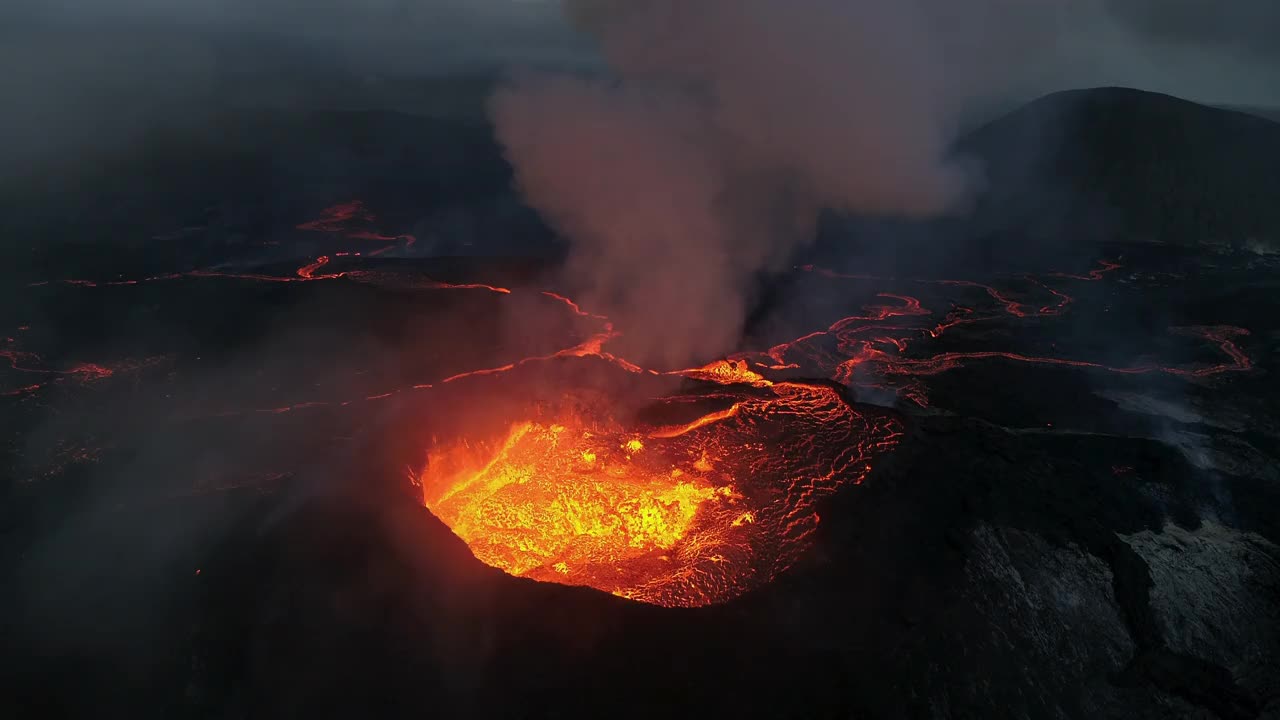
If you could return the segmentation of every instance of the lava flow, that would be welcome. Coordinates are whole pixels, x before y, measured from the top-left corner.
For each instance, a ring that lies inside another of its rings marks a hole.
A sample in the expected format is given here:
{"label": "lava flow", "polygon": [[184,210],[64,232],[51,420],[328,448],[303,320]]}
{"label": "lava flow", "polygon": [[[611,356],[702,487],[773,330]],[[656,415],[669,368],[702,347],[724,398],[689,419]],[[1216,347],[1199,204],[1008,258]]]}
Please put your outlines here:
{"label": "lava flow", "polygon": [[[603,413],[576,412],[548,419],[534,418],[515,423],[505,435],[483,443],[462,442],[434,451],[418,479],[426,506],[466,542],[479,560],[514,575],[544,581],[593,587],[626,598],[664,606],[694,607],[726,601],[769,581],[794,561],[818,521],[814,503],[842,486],[862,482],[873,458],[896,444],[901,428],[890,416],[854,410],[832,386],[769,382],[739,363],[725,362],[687,373],[692,378],[726,384],[714,397],[725,406],[673,425],[620,422]],[[697,403],[708,398],[696,395],[666,398],[664,404]]]}
{"label": "lava flow", "polygon": [[[353,200],[337,204],[323,210],[320,218],[297,225],[298,230],[339,235],[352,239],[394,243],[403,241],[406,247],[413,245],[416,241],[415,236],[406,234],[388,235],[369,229],[361,229],[350,227],[354,223],[372,223],[378,218],[368,210],[360,200]],[[368,253],[374,255],[383,254],[395,246],[387,246]]]}
{"label": "lava flow", "polygon": [[[941,286],[981,289],[1000,309],[994,314],[957,306],[939,324],[915,297],[879,292],[886,301],[793,341],[700,368],[663,373],[718,387],[716,393],[668,398],[667,403],[699,405],[714,397],[723,406],[671,426],[620,422],[604,411],[528,418],[516,423],[501,437],[435,449],[417,479],[426,506],[466,542],[478,559],[511,574],[543,581],[589,586],[624,597],[665,606],[697,606],[726,601],[769,581],[795,560],[818,519],[814,501],[846,484],[860,484],[877,455],[895,445],[901,433],[897,420],[850,406],[834,386],[771,380],[763,372],[798,370],[824,375],[844,385],[858,385],[856,370],[869,370],[875,383],[923,406],[928,400],[919,379],[961,366],[965,361],[991,359],[1138,374],[1160,372],[1194,379],[1251,367],[1250,359],[1233,342],[1248,331],[1230,327],[1174,329],[1178,333],[1214,342],[1231,361],[1192,369],[1151,365],[1116,367],[1087,361],[995,351],[908,356],[909,345],[938,338],[948,329],[1008,315],[1021,320],[1062,314],[1073,298],[1029,275],[1024,280],[1048,295],[1048,303],[1017,300],[991,286],[967,281],[930,281]],[[464,373],[445,382],[507,371],[529,361],[594,355],[636,371],[640,369],[602,351],[615,333],[606,318],[589,315],[568,298],[547,292],[577,315],[602,319],[605,330],[577,347],[487,371]],[[1066,279],[1096,281],[1119,265],[1106,263],[1087,275],[1054,275]],[[907,384],[879,384],[905,375]]]}
{"label": "lava flow", "polygon": [[[441,392],[543,364],[603,361],[618,369],[620,383],[661,383],[672,375],[697,389],[662,399],[636,416],[568,389],[555,406],[514,414],[500,432],[450,441],[428,449],[427,463],[413,475],[425,506],[465,541],[478,559],[517,577],[587,587],[662,606],[694,607],[726,601],[769,582],[796,560],[818,522],[818,500],[866,478],[876,458],[899,443],[903,427],[889,412],[852,406],[843,395],[847,387],[874,387],[921,406],[929,405],[928,386],[935,376],[975,362],[1019,363],[1128,376],[1158,373],[1197,382],[1254,367],[1245,347],[1249,331],[1226,325],[1171,328],[1171,332],[1213,349],[1192,366],[1163,365],[1151,360],[1113,366],[1041,344],[1029,346],[1002,329],[1055,321],[1082,306],[1062,289],[1075,282],[1103,282],[1122,265],[1106,261],[1084,274],[1023,275],[1000,287],[967,280],[886,279],[802,266],[822,283],[882,282],[863,294],[866,307],[788,341],[772,338],[769,344],[699,368],[663,371],[640,367],[608,351],[610,343],[626,330],[559,293],[531,288],[446,283],[381,264],[361,264],[362,250],[342,249],[320,256],[286,273],[238,272],[226,266],[129,279],[61,281],[79,288],[176,281],[355,282],[404,291],[481,290],[506,303],[555,302],[574,316],[574,328],[559,349],[478,368],[417,377],[396,387],[363,388],[357,393],[297,398],[252,412],[281,415],[319,408],[345,408],[411,391]],[[11,338],[0,354],[21,385],[0,395],[27,397],[56,382],[69,386],[101,381],[128,366],[81,364],[54,370]],[[361,239],[396,240],[356,226],[375,219],[359,202],[350,202],[327,209],[321,219],[296,226],[301,230]],[[237,410],[192,417],[228,417],[243,413]],[[943,345],[958,334],[966,345]],[[995,325],[970,334],[979,324]]]}

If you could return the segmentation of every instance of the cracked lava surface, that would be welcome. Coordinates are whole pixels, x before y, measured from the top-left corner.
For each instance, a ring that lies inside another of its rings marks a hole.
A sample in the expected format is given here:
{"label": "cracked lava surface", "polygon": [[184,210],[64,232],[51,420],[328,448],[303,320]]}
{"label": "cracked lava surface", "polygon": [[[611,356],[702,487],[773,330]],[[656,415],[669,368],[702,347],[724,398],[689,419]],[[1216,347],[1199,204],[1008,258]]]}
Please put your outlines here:
{"label": "cracked lava surface", "polygon": [[[607,351],[608,343],[626,331],[565,296],[548,290],[451,283],[351,265],[362,253],[342,252],[311,259],[287,276],[207,268],[135,279],[57,281],[93,292],[94,288],[180,281],[351,282],[390,286],[412,292],[481,291],[514,303],[553,302],[585,328],[560,350],[499,365],[432,377],[362,397],[320,398],[283,406],[231,410],[217,415],[300,412],[323,407],[337,408],[486,379],[534,363],[600,360],[636,377],[682,377],[686,393],[656,399],[658,405],[697,410],[682,422],[666,424],[614,417],[610,408],[588,403],[509,417],[506,430],[487,437],[468,437],[426,447],[427,461],[411,473],[425,506],[465,541],[478,559],[517,577],[593,588],[629,599],[665,606],[694,607],[727,601],[774,579],[800,556],[819,521],[819,500],[866,478],[878,457],[895,446],[903,434],[902,422],[889,412],[850,404],[844,389],[873,387],[923,408],[930,403],[925,379],[974,362],[1020,363],[1126,375],[1160,373],[1192,382],[1253,367],[1239,343],[1249,331],[1231,326],[1178,327],[1169,331],[1216,354],[1217,361],[1175,366],[1148,361],[1116,365],[1068,355],[1036,355],[999,349],[929,352],[928,345],[948,333],[996,319],[1026,324],[1066,313],[1072,308],[1071,283],[1105,283],[1122,264],[1105,260],[1085,274],[1057,273],[1023,277],[1009,289],[963,280],[905,280],[854,315],[767,349],[746,351],[703,367],[679,370],[642,368]],[[18,382],[0,389],[0,396],[33,397],[54,384],[91,384],[163,364],[162,358],[48,367],[37,353],[22,349],[23,326],[0,352]],[[415,240],[350,226],[374,220],[358,201],[339,205],[298,229],[393,244],[365,253],[372,256]],[[955,293],[958,299],[941,313],[900,289],[913,284]],[[796,269],[816,282],[876,282],[880,280],[807,266]]]}

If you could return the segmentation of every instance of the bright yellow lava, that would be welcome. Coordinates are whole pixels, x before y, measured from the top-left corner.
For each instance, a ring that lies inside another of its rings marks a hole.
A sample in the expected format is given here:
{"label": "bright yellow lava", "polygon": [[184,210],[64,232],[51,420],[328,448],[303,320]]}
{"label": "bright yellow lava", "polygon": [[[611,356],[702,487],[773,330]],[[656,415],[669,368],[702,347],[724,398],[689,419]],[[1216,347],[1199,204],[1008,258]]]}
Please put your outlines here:
{"label": "bright yellow lava", "polygon": [[[769,581],[793,562],[818,524],[817,503],[844,484],[858,484],[870,469],[869,459],[893,446],[900,435],[896,422],[884,415],[857,412],[831,387],[798,383],[772,383],[739,362],[721,362],[681,373],[733,389],[715,395],[719,410],[700,403],[711,395],[675,396],[658,401],[670,409],[694,399],[700,415],[676,424],[618,423],[607,413],[555,414],[556,421],[519,421],[497,437],[430,448],[427,465],[417,477],[425,506],[459,536],[480,561],[511,574],[539,581],[591,587],[629,599],[671,607],[695,607],[726,601]],[[532,417],[547,418],[544,408]]]}
{"label": "bright yellow lava", "polygon": [[[647,468],[632,460],[644,447],[639,438],[610,443],[607,436],[559,425],[525,422],[514,426],[496,453],[483,466],[469,461],[469,449],[462,445],[437,457],[423,477],[424,500],[428,508],[468,544],[479,560],[517,576],[547,567],[563,577],[656,554],[674,547],[688,534],[702,505],[728,495],[698,475],[667,468]],[[583,584],[598,584],[583,576]],[[619,577],[621,581],[642,579]]]}

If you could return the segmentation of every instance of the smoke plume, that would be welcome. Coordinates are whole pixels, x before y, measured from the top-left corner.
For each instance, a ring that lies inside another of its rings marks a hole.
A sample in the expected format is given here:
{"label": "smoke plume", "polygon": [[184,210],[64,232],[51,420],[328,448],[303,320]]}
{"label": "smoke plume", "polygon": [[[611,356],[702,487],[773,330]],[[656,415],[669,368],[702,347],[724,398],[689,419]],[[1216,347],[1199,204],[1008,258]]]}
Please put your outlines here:
{"label": "smoke plume", "polygon": [[867,214],[924,216],[946,211],[963,191],[963,174],[944,157],[948,142],[947,95],[939,85],[926,26],[906,4],[879,0],[707,0],[703,2],[576,0],[565,4],[569,18],[595,38],[611,72],[607,78],[521,74],[496,93],[490,105],[495,125],[525,198],[573,243],[569,274],[591,306],[614,317],[629,333],[625,351],[652,363],[671,365],[723,353],[738,339],[751,285],[757,273],[778,269],[797,245],[809,239],[821,208]]}

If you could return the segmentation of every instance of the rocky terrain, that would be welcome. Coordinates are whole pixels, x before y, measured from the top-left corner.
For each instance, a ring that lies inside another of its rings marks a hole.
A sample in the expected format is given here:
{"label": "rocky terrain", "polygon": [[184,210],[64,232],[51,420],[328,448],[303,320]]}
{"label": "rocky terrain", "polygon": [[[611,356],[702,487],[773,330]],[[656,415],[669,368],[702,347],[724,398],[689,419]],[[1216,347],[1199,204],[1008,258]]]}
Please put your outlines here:
{"label": "rocky terrain", "polygon": [[[1280,348],[1280,254],[1275,253],[1276,124],[1131,90],[1052,95],[977,132],[960,149],[987,158],[988,189],[970,217],[949,225],[976,244],[937,245],[938,226],[912,229],[893,253],[884,250],[886,226],[830,224],[822,241],[795,264],[820,266],[770,279],[742,345],[763,350],[910,293],[927,310],[909,344],[881,366],[918,373],[851,376],[845,399],[889,409],[904,435],[859,484],[822,500],[808,552],[779,578],[728,603],[693,609],[651,607],[594,590],[515,578],[482,564],[423,504],[411,476],[431,438],[530,390],[585,384],[624,393],[632,376],[601,355],[556,354],[577,338],[581,318],[547,297],[556,242],[524,207],[471,235],[477,243],[500,228],[532,239],[545,257],[499,261],[507,245],[455,259],[420,250],[430,232],[451,238],[444,218],[481,217],[506,203],[504,166],[477,134],[389,151],[384,119],[314,119],[305,138],[280,118],[244,131],[259,154],[242,167],[278,169],[246,190],[238,160],[211,176],[170,157],[148,171],[117,169],[135,205],[26,188],[5,232],[46,230],[60,239],[14,255],[0,317],[0,463],[7,481],[0,508],[6,696],[15,716],[236,717],[330,715],[650,716],[658,712],[723,716],[1246,718],[1280,716],[1280,387],[1272,370]],[[365,158],[361,176],[293,191],[286,181],[324,157]],[[85,236],[102,216],[130,242],[93,248]],[[444,377],[511,364],[513,368],[454,383]],[[461,164],[475,172],[451,192],[443,182]],[[1019,254],[1001,252],[1021,226],[1028,231]],[[964,357],[932,373],[911,362]],[[193,219],[173,208],[220,208]],[[411,156],[437,175],[399,164]],[[934,337],[923,330],[960,320]]]}

